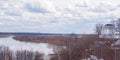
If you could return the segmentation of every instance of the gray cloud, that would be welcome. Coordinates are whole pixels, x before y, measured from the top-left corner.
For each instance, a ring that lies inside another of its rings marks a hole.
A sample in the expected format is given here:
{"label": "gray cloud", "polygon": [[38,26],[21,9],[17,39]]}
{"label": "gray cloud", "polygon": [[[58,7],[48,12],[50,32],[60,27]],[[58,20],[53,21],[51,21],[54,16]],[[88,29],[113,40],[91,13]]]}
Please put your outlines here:
{"label": "gray cloud", "polygon": [[120,5],[117,0],[116,1],[110,0],[112,1],[106,0],[101,0],[97,1],[93,0],[88,1],[88,0],[53,0],[18,0],[0,0],[0,28],[3,30],[0,30],[1,31],[20,31],[18,32],[25,31],[32,31],[49,32],[76,32],[81,33],[87,31],[86,28],[89,29],[89,33],[94,28],[94,24],[97,23],[107,23],[112,20],[110,19],[117,19],[119,17],[120,11],[119,5]]}
{"label": "gray cloud", "polygon": [[26,7],[29,12],[38,13],[46,13],[49,12],[45,9],[40,7],[34,7],[30,4],[26,4]]}

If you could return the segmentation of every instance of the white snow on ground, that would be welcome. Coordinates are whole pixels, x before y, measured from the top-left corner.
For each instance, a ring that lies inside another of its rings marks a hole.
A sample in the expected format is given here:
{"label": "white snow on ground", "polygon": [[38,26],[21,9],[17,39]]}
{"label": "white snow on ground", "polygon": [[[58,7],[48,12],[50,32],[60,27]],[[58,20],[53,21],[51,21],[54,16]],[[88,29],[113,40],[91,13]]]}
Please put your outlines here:
{"label": "white snow on ground", "polygon": [[91,54],[89,58],[81,59],[83,60],[105,60],[102,58],[98,59],[97,56],[92,55]]}
{"label": "white snow on ground", "polygon": [[12,37],[3,37],[5,38],[0,38],[0,46],[3,46],[11,48],[9,49],[14,51],[21,50],[25,50],[34,51],[38,51],[44,53],[46,55],[53,53],[53,48],[51,47],[47,47],[51,44],[43,43],[36,43],[22,42],[14,40]]}

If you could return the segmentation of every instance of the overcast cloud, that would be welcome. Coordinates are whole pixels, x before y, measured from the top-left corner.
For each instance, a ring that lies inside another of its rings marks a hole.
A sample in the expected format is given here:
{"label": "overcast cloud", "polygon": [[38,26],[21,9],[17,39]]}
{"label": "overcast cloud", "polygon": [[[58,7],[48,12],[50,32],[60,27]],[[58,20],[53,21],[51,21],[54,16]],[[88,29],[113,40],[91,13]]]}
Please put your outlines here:
{"label": "overcast cloud", "polygon": [[120,17],[120,0],[0,0],[0,32],[38,32],[55,33],[72,33],[70,32],[79,33],[94,33],[94,25],[97,23],[109,23],[112,19],[115,20]]}

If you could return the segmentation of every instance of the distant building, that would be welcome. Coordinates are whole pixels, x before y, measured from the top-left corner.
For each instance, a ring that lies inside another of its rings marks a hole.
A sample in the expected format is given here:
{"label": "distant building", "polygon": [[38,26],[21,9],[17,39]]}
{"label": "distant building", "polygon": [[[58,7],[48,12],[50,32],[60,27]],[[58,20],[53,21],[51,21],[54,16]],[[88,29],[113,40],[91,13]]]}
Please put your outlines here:
{"label": "distant building", "polygon": [[112,24],[105,24],[107,25],[103,25],[105,26],[103,27],[101,35],[98,36],[101,38],[107,38],[111,39],[115,38],[119,38],[119,36],[120,35],[116,34],[116,30],[114,25]]}

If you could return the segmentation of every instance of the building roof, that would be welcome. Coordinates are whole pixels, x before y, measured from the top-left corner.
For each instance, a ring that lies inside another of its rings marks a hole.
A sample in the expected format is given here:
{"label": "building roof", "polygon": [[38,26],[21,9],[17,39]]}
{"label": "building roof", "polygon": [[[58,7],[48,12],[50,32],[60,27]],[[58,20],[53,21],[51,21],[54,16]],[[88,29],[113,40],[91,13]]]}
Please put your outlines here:
{"label": "building roof", "polygon": [[107,24],[104,26],[115,26],[112,24]]}
{"label": "building roof", "polygon": [[117,41],[113,43],[113,46],[120,46],[120,40],[117,40]]}

